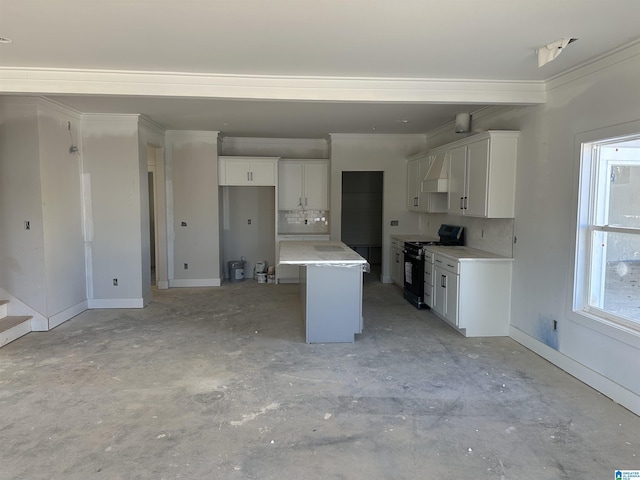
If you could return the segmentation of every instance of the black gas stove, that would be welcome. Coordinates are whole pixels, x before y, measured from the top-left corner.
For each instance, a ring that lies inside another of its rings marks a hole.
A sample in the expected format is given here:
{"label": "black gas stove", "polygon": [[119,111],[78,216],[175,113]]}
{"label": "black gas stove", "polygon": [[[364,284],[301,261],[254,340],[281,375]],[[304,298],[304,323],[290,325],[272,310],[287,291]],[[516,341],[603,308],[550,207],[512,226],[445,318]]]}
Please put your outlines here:
{"label": "black gas stove", "polygon": [[404,286],[403,295],[407,300],[419,309],[425,306],[424,300],[424,246],[434,245],[460,246],[464,245],[464,227],[442,224],[438,231],[439,241],[420,242],[422,241],[405,242],[403,251],[404,255]]}
{"label": "black gas stove", "polygon": [[460,226],[455,226],[443,224],[438,230],[439,240],[435,241],[419,241],[405,242],[404,244],[405,250],[407,250],[412,254],[421,254],[422,247],[434,245],[455,246],[460,246],[464,245],[464,227]]}

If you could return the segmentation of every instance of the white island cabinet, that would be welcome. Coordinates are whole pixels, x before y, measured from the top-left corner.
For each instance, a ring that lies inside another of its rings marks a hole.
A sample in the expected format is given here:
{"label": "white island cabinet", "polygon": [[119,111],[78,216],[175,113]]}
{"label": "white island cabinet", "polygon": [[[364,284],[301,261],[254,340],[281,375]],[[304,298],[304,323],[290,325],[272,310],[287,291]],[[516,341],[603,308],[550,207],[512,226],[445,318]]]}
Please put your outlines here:
{"label": "white island cabinet", "polygon": [[356,334],[361,333],[363,328],[362,309],[362,288],[363,272],[367,265],[367,261],[343,243],[331,241],[311,242],[281,241],[278,265],[298,265],[300,269],[300,289],[302,305],[302,318],[305,329],[306,343],[354,342]]}

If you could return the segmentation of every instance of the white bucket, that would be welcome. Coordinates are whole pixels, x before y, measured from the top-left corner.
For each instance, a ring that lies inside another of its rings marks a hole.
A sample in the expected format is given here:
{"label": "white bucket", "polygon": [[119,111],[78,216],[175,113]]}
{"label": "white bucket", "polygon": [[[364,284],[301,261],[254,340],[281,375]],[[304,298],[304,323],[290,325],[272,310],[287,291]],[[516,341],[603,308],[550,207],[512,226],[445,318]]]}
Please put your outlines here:
{"label": "white bucket", "polygon": [[257,273],[257,279],[258,283],[267,283],[267,274],[265,273]]}

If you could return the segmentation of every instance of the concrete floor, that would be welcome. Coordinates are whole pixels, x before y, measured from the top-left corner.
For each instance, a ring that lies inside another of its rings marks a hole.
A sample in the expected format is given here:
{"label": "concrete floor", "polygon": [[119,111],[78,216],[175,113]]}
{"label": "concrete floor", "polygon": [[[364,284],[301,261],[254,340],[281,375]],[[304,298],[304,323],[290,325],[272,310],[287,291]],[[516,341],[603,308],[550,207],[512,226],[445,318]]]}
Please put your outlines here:
{"label": "concrete floor", "polygon": [[154,291],[155,302],[143,310],[89,310],[48,333],[32,333],[0,349],[0,479],[8,479],[460,479],[609,479],[616,468],[640,469],[640,418],[546,362],[509,338],[465,339],[425,310],[418,311],[403,300],[398,287],[368,281],[365,288],[365,331],[354,344],[305,345],[298,310],[298,285],[259,284],[249,281],[212,288]]}

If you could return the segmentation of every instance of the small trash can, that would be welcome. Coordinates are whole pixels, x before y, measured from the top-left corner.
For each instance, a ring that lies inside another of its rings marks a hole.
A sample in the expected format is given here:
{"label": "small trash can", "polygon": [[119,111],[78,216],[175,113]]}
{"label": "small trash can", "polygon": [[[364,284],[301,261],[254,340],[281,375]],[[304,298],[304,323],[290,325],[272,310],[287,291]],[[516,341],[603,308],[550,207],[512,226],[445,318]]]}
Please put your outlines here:
{"label": "small trash can", "polygon": [[243,281],[244,277],[244,263],[246,262],[240,261],[228,261],[229,273],[229,278],[231,282],[236,282]]}

